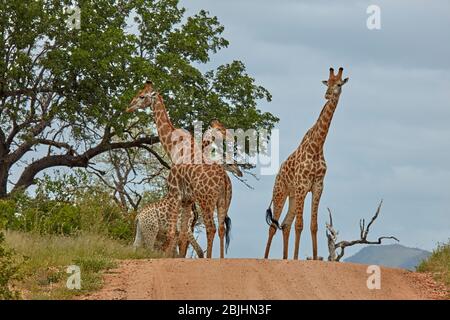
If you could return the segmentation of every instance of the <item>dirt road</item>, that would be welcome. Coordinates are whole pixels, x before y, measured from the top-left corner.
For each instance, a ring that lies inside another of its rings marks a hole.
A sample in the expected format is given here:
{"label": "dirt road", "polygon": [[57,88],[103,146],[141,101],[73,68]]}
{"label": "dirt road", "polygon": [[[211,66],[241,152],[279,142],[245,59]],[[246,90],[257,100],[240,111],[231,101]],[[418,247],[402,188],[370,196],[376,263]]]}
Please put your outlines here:
{"label": "dirt road", "polygon": [[335,263],[316,261],[295,261],[244,259],[156,259],[152,260],[137,260],[123,261],[118,268],[105,274],[104,278],[105,284],[103,289],[84,298],[89,299],[431,299],[443,297],[443,288],[436,285],[429,275],[410,272],[401,269],[381,268],[381,290],[369,290],[366,283],[369,276],[367,266],[347,263]]}

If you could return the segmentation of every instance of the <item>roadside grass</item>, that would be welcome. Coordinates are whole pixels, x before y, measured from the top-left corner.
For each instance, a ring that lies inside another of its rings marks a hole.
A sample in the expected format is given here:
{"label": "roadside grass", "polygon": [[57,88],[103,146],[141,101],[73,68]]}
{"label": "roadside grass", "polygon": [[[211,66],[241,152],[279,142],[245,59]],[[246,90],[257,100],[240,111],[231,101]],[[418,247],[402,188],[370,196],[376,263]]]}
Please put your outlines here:
{"label": "roadside grass", "polygon": [[436,280],[440,282],[445,284],[448,290],[447,293],[449,300],[450,298],[450,239],[449,242],[445,244],[439,244],[437,248],[433,252],[429,258],[425,260],[417,267],[417,271],[422,272],[428,272],[432,274]]}
{"label": "roadside grass", "polygon": [[[8,247],[14,249],[17,254],[24,256],[25,260],[22,270],[24,280],[16,284],[16,289],[20,291],[23,299],[73,299],[77,296],[97,290],[102,287],[102,272],[114,268],[117,264],[117,260],[130,259],[157,258],[161,256],[144,249],[139,249],[135,253],[131,245],[96,234],[84,233],[75,236],[45,235],[29,232],[5,231],[5,240]],[[80,267],[81,275],[81,290],[69,290],[66,286],[67,279],[71,275],[65,272],[70,265],[76,265]]]}

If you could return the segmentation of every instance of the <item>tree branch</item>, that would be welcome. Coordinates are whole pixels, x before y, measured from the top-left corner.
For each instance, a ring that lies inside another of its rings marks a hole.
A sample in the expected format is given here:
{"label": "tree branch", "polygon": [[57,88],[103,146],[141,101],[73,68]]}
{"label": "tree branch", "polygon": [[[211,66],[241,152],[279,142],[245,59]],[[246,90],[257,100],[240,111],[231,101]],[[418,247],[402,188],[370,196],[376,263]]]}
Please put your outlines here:
{"label": "tree branch", "polygon": [[12,192],[27,188],[34,183],[34,177],[42,170],[57,166],[80,167],[86,168],[89,164],[89,160],[100,154],[109,150],[133,148],[134,147],[141,147],[144,145],[152,145],[159,142],[159,138],[156,136],[139,138],[133,141],[109,143],[102,142],[98,145],[86,151],[82,154],[76,156],[68,154],[62,155],[53,155],[44,157],[30,164],[22,173],[14,187]]}
{"label": "tree branch", "polygon": [[140,148],[142,148],[148,151],[149,152],[156,157],[158,161],[165,167],[170,170],[171,168],[170,164],[167,163],[156,151],[149,147],[145,145],[140,146]]}
{"label": "tree branch", "polygon": [[62,92],[62,90],[56,90],[55,88],[45,87],[42,87],[38,88],[25,88],[14,90],[0,90],[0,97],[14,97],[24,95],[30,96],[34,96],[39,93],[49,93]]}
{"label": "tree branch", "polygon": [[[378,240],[374,241],[367,240],[368,233],[371,226],[378,217],[380,212],[383,201],[381,201],[377,209],[375,214],[367,226],[365,226],[365,220],[363,219],[360,220],[360,239],[349,241],[341,241],[336,243],[337,239],[338,232],[334,229],[333,225],[332,214],[330,209],[328,209],[330,222],[326,224],[326,234],[328,241],[329,254],[328,261],[339,261],[343,257],[345,252],[345,248],[351,246],[358,244],[381,244],[383,239],[391,239],[400,242],[397,238],[393,236],[383,236],[378,238]],[[340,252],[337,254],[335,249],[340,249]]]}
{"label": "tree branch", "polygon": [[55,147],[61,149],[66,149],[70,155],[75,155],[76,153],[76,152],[72,146],[67,143],[44,139],[35,139],[35,144],[41,144]]}

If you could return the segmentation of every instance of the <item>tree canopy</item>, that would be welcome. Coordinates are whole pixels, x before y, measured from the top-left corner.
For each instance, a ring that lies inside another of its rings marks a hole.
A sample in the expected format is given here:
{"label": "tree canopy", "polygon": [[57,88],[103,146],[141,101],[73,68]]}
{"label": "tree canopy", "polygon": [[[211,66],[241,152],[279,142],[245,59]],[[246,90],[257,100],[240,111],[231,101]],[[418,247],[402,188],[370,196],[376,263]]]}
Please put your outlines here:
{"label": "tree canopy", "polygon": [[[204,72],[212,54],[228,46],[228,41],[222,37],[224,28],[216,18],[203,10],[189,17],[177,0],[79,0],[9,0],[0,2],[0,125],[0,197],[5,197],[11,192],[27,188],[34,183],[37,175],[48,169],[60,166],[85,168],[92,165],[92,158],[111,150],[149,147],[159,142],[156,132],[148,130],[154,120],[146,114],[130,115],[123,111],[138,88],[150,78],[164,97],[172,120],[178,126],[190,129],[193,121],[209,122],[213,118],[220,119],[228,128],[257,129],[272,129],[278,119],[270,113],[259,111],[257,104],[260,99],[271,100],[270,93],[250,76],[242,62],[234,61]],[[77,5],[81,12],[79,28],[70,28],[67,22],[71,15],[69,8]]]}

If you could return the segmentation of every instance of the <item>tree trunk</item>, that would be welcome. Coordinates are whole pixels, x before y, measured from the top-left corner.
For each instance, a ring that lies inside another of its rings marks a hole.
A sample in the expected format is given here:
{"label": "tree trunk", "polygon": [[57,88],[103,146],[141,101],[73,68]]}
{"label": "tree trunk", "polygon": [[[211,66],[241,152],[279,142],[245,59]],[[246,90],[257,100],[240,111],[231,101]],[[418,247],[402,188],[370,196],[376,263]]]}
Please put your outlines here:
{"label": "tree trunk", "polygon": [[3,198],[5,198],[7,195],[7,188],[9,169],[9,164],[6,163],[2,160],[0,160],[0,199]]}

